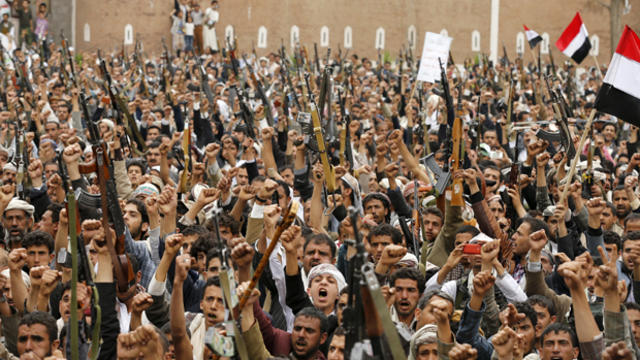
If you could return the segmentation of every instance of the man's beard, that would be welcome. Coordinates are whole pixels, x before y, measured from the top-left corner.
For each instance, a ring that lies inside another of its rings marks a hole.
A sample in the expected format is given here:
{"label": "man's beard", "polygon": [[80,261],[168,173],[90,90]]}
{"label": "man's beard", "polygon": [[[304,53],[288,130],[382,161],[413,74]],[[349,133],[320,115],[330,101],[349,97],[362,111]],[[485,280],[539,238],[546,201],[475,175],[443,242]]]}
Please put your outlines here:
{"label": "man's beard", "polygon": [[300,354],[296,353],[295,346],[292,346],[292,352],[295,358],[298,359],[308,359],[314,354],[318,352],[320,345],[319,343],[313,347],[304,353]]}
{"label": "man's beard", "polygon": [[10,231],[7,231],[5,238],[6,243],[11,250],[15,247],[12,245],[17,244],[16,248],[21,246],[22,241],[24,237],[25,233],[22,231],[18,234],[13,235]]}

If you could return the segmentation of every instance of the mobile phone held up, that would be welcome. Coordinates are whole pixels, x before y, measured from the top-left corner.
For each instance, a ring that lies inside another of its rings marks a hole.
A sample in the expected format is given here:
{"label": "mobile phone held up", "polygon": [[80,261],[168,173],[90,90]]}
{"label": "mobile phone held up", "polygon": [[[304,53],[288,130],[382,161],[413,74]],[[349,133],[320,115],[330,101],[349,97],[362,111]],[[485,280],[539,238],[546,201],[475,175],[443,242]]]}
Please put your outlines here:
{"label": "mobile phone held up", "polygon": [[463,247],[463,254],[474,255],[482,254],[481,253],[482,244],[476,243],[472,243],[474,244],[465,244]]}

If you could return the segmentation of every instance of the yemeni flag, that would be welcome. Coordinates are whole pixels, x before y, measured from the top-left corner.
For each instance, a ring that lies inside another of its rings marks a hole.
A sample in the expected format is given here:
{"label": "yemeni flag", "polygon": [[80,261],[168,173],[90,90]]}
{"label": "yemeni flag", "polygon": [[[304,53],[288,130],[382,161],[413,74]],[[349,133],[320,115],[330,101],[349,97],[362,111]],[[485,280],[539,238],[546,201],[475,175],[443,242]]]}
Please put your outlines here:
{"label": "yemeni flag", "polygon": [[530,29],[525,25],[523,24],[524,30],[525,28],[525,33],[531,49],[535,48],[536,45],[542,41],[542,37],[536,32],[535,31]]}
{"label": "yemeni flag", "polygon": [[579,11],[569,25],[564,31],[560,37],[556,42],[556,47],[567,56],[572,58],[576,63],[580,64],[588,54],[591,48],[591,45],[586,27],[583,23]]}
{"label": "yemeni flag", "polygon": [[640,40],[637,34],[630,28],[626,25],[616,50],[612,58],[601,88],[596,99],[595,108],[600,111],[613,115],[623,120],[636,126],[640,126]]}

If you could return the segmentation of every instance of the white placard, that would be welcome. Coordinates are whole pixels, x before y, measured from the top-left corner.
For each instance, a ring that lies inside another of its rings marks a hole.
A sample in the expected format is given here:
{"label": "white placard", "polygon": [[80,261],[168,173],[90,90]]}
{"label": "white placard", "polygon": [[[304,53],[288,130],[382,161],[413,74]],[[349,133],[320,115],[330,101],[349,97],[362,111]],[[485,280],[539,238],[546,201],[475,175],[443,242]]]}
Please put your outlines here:
{"label": "white placard", "polygon": [[448,56],[452,38],[435,33],[426,32],[423,50],[417,80],[433,83],[441,78],[441,73],[438,59],[440,58],[445,69],[448,61]]}

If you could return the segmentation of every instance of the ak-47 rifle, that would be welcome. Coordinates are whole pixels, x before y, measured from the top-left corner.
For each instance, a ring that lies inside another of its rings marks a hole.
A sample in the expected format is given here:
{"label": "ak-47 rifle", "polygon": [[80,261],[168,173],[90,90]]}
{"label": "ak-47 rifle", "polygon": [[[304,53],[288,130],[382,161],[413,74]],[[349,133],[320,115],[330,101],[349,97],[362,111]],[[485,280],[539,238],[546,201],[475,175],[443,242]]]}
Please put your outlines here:
{"label": "ak-47 rifle", "polygon": [[[444,97],[447,110],[447,120],[446,139],[444,148],[445,154],[445,158],[448,159],[450,155],[451,148],[450,144],[452,136],[452,130],[455,120],[455,113],[452,102],[447,76],[441,60],[439,58],[439,63],[441,71],[441,84],[443,88]],[[447,186],[448,186],[451,178],[451,172],[449,168],[449,162],[445,161],[444,167],[440,168],[434,157],[433,152],[422,159],[426,167],[434,174],[435,178],[431,183],[435,184],[434,188],[438,196],[443,195]],[[431,176],[428,171],[427,173],[430,178]]]}
{"label": "ak-47 rifle", "polygon": [[595,148],[593,145],[593,127],[590,128],[591,133],[587,157],[587,168],[582,175],[582,197],[585,199],[590,199],[591,197],[592,190],[591,190],[594,183],[593,174],[593,159]]}
{"label": "ak-47 rifle", "polygon": [[[105,84],[112,106],[117,113],[115,118],[117,125],[124,125],[125,130],[129,137],[135,141],[137,145],[137,149],[142,152],[146,152],[147,148],[146,143],[143,138],[136,122],[132,115],[129,112],[127,105],[113,81],[108,71],[104,60],[100,59],[100,64],[101,70],[105,79]],[[127,137],[122,137],[125,142],[125,146],[129,146],[133,150],[130,146],[127,140]],[[127,124],[123,124],[125,120]]]}
{"label": "ak-47 rifle", "polygon": [[295,219],[300,204],[294,200],[289,203],[288,208],[284,210],[282,218],[276,228],[273,238],[269,244],[255,270],[249,285],[244,293],[240,294],[238,305],[233,309],[234,315],[237,319],[241,308],[242,310],[250,297],[253,290],[256,286],[265,268],[269,261],[270,256],[274,250],[280,237],[284,231],[286,229],[291,226]]}
{"label": "ak-47 rifle", "polygon": [[318,54],[317,42],[316,44],[314,41],[314,54],[315,72],[318,74],[320,74],[321,70],[320,65]]}
{"label": "ak-47 rifle", "polygon": [[510,66],[510,62],[507,54],[506,47],[504,43],[504,41],[502,45],[503,49],[503,65],[507,67],[508,69]]}
{"label": "ak-47 rifle", "polygon": [[171,52],[168,48],[165,41],[164,37],[163,36],[161,40],[163,51],[163,56],[166,62],[166,64],[167,68],[172,75],[173,75],[174,72],[172,62],[172,57]]}
{"label": "ak-47 rifle", "polygon": [[[350,262],[348,272],[349,292],[347,306],[344,310],[343,314],[346,330],[344,359],[391,359],[395,360],[406,359],[397,330],[392,321],[372,265],[368,263],[368,257],[357,225],[359,218],[359,213],[351,206],[349,210],[351,223],[354,231],[355,240],[347,240],[348,245],[355,247],[357,252]],[[370,341],[370,347],[364,343],[365,338]],[[385,339],[388,346],[385,346]]]}
{"label": "ak-47 rifle", "polygon": [[[214,234],[216,234],[216,246],[221,249],[219,257],[221,265],[219,277],[225,303],[229,310],[233,310],[236,302],[237,304],[236,286],[233,268],[228,268],[229,260],[229,254],[227,248],[223,244],[220,236],[218,219],[221,209],[215,209],[211,211],[213,218]],[[239,330],[240,328],[240,318],[236,316],[235,311],[230,311],[233,327],[233,337],[235,341],[235,353],[239,356],[240,360],[248,360],[249,358],[244,338]],[[210,327],[205,336],[205,342],[210,349],[218,356],[225,356],[224,350],[220,353],[215,341],[206,341],[215,339],[214,333],[219,330],[215,327]]]}
{"label": "ak-47 rifle", "polygon": [[191,128],[189,125],[189,121],[185,117],[185,125],[183,133],[183,139],[182,148],[184,159],[184,165],[178,186],[178,192],[182,194],[187,193],[189,189],[188,182],[188,174],[191,167]]}
{"label": "ak-47 rifle", "polygon": [[[135,279],[132,266],[125,251],[125,234],[126,228],[118,198],[112,166],[106,143],[100,137],[99,131],[94,119],[89,114],[84,93],[80,92],[81,104],[89,132],[89,139],[93,153],[93,162],[86,164],[80,164],[79,169],[82,174],[96,173],[98,178],[100,190],[100,200],[102,215],[102,226],[104,230],[106,243],[113,263],[118,292],[127,293],[131,284]],[[115,240],[111,235],[109,224],[111,218],[115,232]]]}
{"label": "ak-47 rifle", "polygon": [[350,114],[347,114],[345,108],[346,96],[343,98],[341,91],[338,88],[338,99],[340,107],[342,122],[342,128],[340,134],[340,164],[345,167],[345,159],[348,164],[348,168],[350,171],[353,167],[353,156],[351,144],[350,133],[349,129],[351,120],[350,118]]}
{"label": "ak-47 rifle", "polygon": [[70,69],[71,73],[70,78],[71,83],[77,88],[78,86],[75,70],[74,66],[74,62],[69,49],[68,46],[68,42],[64,36],[64,34],[61,30],[62,41],[63,51],[65,53]]}
{"label": "ak-47 rifle", "polygon": [[274,125],[274,121],[271,107],[271,103],[265,92],[260,79],[256,75],[253,68],[249,63],[243,54],[243,59],[249,73],[249,76],[254,84],[257,93],[263,104],[265,114],[268,125],[271,127]]}
{"label": "ak-47 rifle", "polygon": [[[70,253],[62,252],[58,255],[58,263],[68,263],[67,256],[71,256],[71,309],[78,309],[77,288],[78,281],[83,282],[92,289],[91,306],[92,331],[90,348],[86,350],[86,344],[80,344],[79,340],[84,339],[80,335],[78,311],[71,312],[70,327],[67,342],[67,352],[72,360],[87,359],[97,360],[100,348],[101,308],[99,304],[99,294],[93,279],[83,240],[80,235],[80,222],[76,197],[69,182],[62,151],[56,156],[66,198],[66,207],[68,219],[68,226],[70,249]],[[64,253],[65,260],[60,259]]]}
{"label": "ak-47 rifle", "polygon": [[314,99],[313,93],[311,91],[309,83],[309,74],[305,74],[305,80],[309,94],[309,99],[310,109],[314,133],[316,138],[318,149],[323,167],[327,191],[329,194],[334,193],[336,189],[334,168],[329,161],[328,155],[322,131],[322,126],[318,108]]}
{"label": "ak-47 rifle", "polygon": [[552,69],[552,73],[554,77],[555,77],[557,73],[555,64],[553,56],[553,52],[550,48],[549,52],[549,56],[551,64]]}
{"label": "ak-47 rifle", "polygon": [[[18,197],[22,200],[27,200],[30,186],[29,185],[29,177],[27,173],[29,155],[27,152],[27,144],[25,144],[25,132],[22,127],[22,122],[18,117],[16,120],[15,149],[15,153],[14,157],[17,169],[16,176],[16,192]],[[17,108],[15,113],[19,114],[20,107]]]}
{"label": "ak-47 rifle", "polygon": [[[461,86],[458,90],[458,99],[456,115],[452,130],[452,146],[451,169],[454,173],[457,170],[462,169],[462,159],[464,159],[464,143],[462,131],[462,117],[464,116],[461,98],[462,91]],[[463,187],[462,178],[458,177],[453,179],[451,189],[452,194],[451,199],[451,206],[464,206],[463,193]]]}
{"label": "ak-47 rifle", "polygon": [[283,46],[281,49],[281,61],[282,63],[280,69],[281,72],[286,79],[286,82],[289,89],[288,98],[289,96],[289,102],[293,102],[298,110],[298,113],[302,111],[301,105],[298,100],[294,86],[293,86],[289,71],[290,71],[288,60]]}
{"label": "ak-47 rifle", "polygon": [[205,94],[207,98],[209,107],[209,112],[212,113],[214,112],[214,108],[215,106],[213,93],[210,87],[209,82],[209,78],[199,57],[195,57],[197,67],[199,72],[200,78],[200,85],[201,89]]}
{"label": "ak-47 rifle", "polygon": [[561,143],[567,153],[568,158],[574,158],[576,151],[572,138],[568,124],[568,120],[563,112],[560,110],[557,96],[551,88],[548,81],[548,77],[545,77],[545,81],[556,117],[555,117],[559,128],[559,132],[553,133],[548,132],[541,129],[537,131],[536,136],[551,143],[556,141]]}
{"label": "ak-47 rifle", "polygon": [[145,68],[143,62],[142,56],[140,50],[141,45],[140,40],[137,40],[134,49],[134,61],[138,70],[140,74],[140,87],[143,94],[148,98],[151,94],[151,93],[146,76]]}

